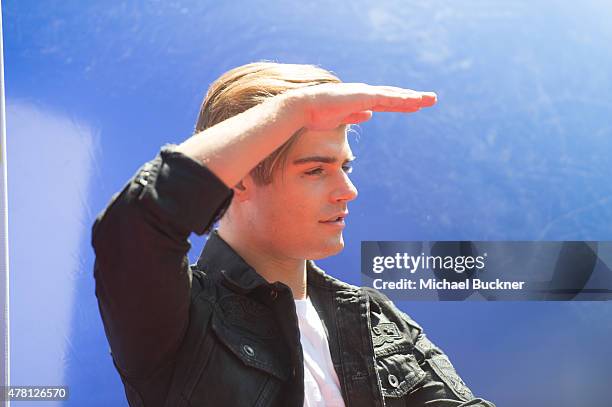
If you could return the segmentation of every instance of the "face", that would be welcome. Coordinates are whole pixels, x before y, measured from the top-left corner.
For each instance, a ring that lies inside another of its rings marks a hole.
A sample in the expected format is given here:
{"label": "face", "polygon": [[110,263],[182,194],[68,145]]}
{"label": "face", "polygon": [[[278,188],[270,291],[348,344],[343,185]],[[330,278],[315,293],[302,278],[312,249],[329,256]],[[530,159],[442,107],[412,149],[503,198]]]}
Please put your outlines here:
{"label": "face", "polygon": [[258,244],[269,253],[275,256],[296,259],[318,259],[338,253],[344,246],[342,233],[345,226],[348,202],[356,198],[358,192],[349,179],[353,157],[343,126],[331,131],[305,131],[290,148],[284,168],[279,168],[275,174],[272,183],[268,185],[254,187],[248,202],[248,220],[252,237],[258,240]]}

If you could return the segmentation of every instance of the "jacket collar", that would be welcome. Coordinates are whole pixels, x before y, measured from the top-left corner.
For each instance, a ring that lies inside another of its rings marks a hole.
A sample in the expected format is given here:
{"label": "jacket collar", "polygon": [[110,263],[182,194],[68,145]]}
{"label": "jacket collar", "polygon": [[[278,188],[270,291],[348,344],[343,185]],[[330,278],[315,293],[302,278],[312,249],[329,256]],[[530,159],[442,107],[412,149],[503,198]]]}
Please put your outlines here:
{"label": "jacket collar", "polygon": [[[202,251],[197,264],[198,269],[202,270],[209,274],[218,273],[222,275],[226,285],[234,291],[243,294],[248,294],[256,288],[262,286],[269,286],[270,284],[252,267],[226,242],[222,238],[215,229],[210,235]],[[307,260],[307,280],[308,290],[322,288],[333,291],[342,290],[353,290],[358,288],[332,277],[320,268],[311,260]]]}
{"label": "jacket collar", "polygon": [[205,271],[207,273],[220,273],[223,277],[228,287],[242,294],[246,294],[258,287],[264,285],[268,285],[268,282],[260,275],[226,242],[222,239],[217,230],[215,230],[210,234],[197,263],[198,269]]}

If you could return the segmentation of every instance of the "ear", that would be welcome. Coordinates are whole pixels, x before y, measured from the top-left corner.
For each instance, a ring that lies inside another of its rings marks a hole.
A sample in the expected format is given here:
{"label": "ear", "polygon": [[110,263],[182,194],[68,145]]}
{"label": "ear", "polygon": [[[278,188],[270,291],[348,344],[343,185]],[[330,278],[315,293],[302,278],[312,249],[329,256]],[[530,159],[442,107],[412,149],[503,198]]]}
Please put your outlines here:
{"label": "ear", "polygon": [[233,199],[237,199],[240,203],[241,202],[251,199],[255,185],[250,175],[248,175],[241,180],[233,187],[234,195]]}

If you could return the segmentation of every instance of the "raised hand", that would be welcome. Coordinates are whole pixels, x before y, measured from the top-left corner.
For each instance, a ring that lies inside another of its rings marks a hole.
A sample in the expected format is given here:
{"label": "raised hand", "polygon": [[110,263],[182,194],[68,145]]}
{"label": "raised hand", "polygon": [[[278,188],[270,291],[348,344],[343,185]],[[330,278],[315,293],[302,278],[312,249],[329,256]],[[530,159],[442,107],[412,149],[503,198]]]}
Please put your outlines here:
{"label": "raised hand", "polygon": [[369,120],[374,112],[399,112],[410,113],[415,112],[424,107],[429,107],[435,104],[437,100],[436,94],[432,92],[422,92],[391,86],[375,86],[362,83],[328,83],[292,90],[285,93],[296,97],[299,108],[303,113],[303,122],[306,128],[312,130],[331,130],[342,124],[354,124]]}

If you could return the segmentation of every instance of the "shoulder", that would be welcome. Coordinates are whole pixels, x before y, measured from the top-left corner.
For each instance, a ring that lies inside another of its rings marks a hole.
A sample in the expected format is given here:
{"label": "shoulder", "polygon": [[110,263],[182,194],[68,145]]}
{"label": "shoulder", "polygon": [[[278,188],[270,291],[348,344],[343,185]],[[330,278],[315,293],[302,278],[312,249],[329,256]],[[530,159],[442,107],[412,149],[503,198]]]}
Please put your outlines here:
{"label": "shoulder", "polygon": [[350,284],[336,278],[328,274],[312,261],[307,261],[307,268],[309,271],[309,282],[329,289],[335,291],[337,296],[343,294],[347,295],[355,299],[359,297],[366,299],[369,304],[372,327],[376,327],[377,323],[381,320],[384,324],[388,322],[402,328],[401,330],[405,332],[409,332],[411,337],[416,338],[423,330],[420,325],[416,322],[407,314],[399,309],[386,295],[372,287],[361,287]]}
{"label": "shoulder", "polygon": [[212,304],[214,304],[219,296],[219,292],[222,288],[220,279],[213,273],[207,273],[206,270],[201,269],[196,263],[189,266],[189,275],[191,287],[191,302],[199,301],[203,300]]}
{"label": "shoulder", "polygon": [[369,299],[371,309],[376,310],[388,318],[398,319],[409,326],[413,330],[418,332],[415,333],[420,334],[424,329],[410,316],[405,312],[401,310],[384,294],[375,288],[369,287],[360,287],[360,289]]}

